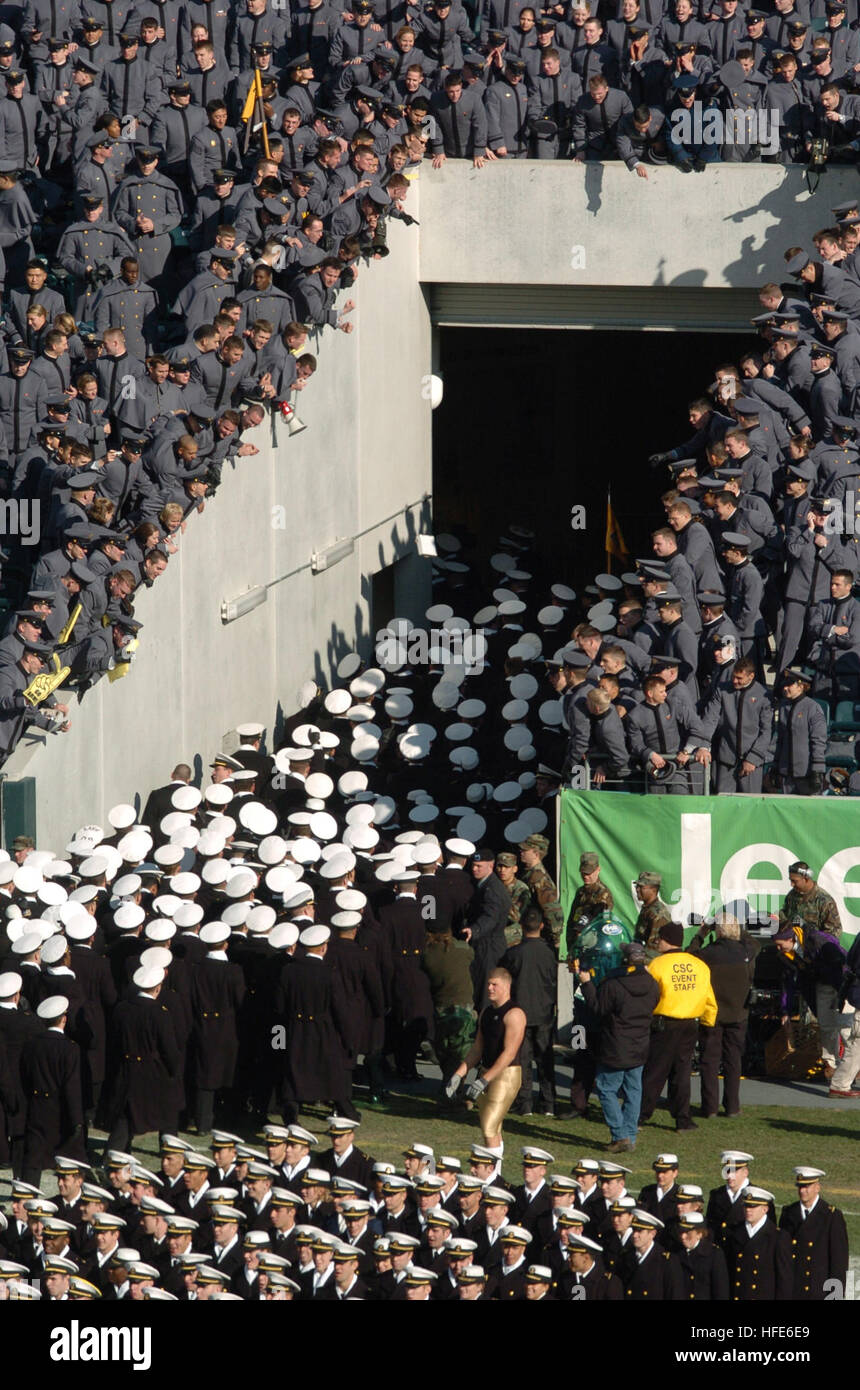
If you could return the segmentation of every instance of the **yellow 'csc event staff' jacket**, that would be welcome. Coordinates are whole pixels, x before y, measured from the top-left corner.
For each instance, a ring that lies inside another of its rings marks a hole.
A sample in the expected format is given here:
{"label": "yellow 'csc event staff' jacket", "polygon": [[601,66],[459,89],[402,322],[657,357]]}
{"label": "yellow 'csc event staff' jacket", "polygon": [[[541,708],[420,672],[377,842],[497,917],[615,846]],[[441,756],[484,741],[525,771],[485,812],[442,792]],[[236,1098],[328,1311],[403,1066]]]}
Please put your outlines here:
{"label": "yellow 'csc event staff' jacket", "polygon": [[650,962],[647,968],[660,987],[660,998],[654,1010],[654,1014],[679,1019],[698,1019],[706,1026],[714,1026],[717,1016],[717,1005],[712,986],[709,968],[702,960],[681,950],[672,950],[659,955]]}

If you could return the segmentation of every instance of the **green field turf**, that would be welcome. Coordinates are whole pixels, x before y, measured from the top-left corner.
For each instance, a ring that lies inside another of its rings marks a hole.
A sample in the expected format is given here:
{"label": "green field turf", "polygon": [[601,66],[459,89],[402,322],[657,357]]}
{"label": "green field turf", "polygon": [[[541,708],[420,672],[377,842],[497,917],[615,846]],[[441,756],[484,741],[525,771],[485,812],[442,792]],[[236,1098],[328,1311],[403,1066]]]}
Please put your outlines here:
{"label": "green field turf", "polygon": [[[792,1170],[795,1165],[809,1164],[826,1170],[822,1194],[845,1212],[852,1253],[860,1257],[860,1149],[860,1109],[849,1102],[836,1108],[748,1107],[738,1119],[697,1120],[698,1130],[677,1134],[668,1111],[659,1110],[640,1132],[635,1153],[617,1156],[607,1154],[609,1135],[596,1102],[592,1101],[587,1119],[561,1121],[534,1117],[506,1119],[503,1175],[513,1184],[519,1180],[520,1147],[527,1143],[540,1144],[555,1156],[554,1170],[567,1174],[575,1160],[582,1156],[617,1158],[633,1171],[627,1185],[634,1195],[653,1178],[650,1166],[658,1151],[671,1151],[679,1154],[681,1178],[709,1189],[721,1184],[719,1154],[724,1148],[740,1148],[755,1155],[750,1180],[773,1191],[779,1208],[796,1197]],[[433,1098],[395,1091],[383,1107],[371,1108],[355,1098],[363,1117],[357,1138],[358,1146],[375,1158],[402,1165],[401,1152],[412,1141],[431,1143],[437,1155],[444,1153],[466,1160],[471,1143],[481,1138],[475,1111],[441,1112]],[[328,1147],[323,1107],[303,1108],[300,1122],[311,1131],[321,1133],[321,1147]],[[156,1135],[137,1139],[134,1150],[145,1164],[158,1170]],[[239,1126],[235,1131],[260,1148],[259,1132]],[[180,1136],[197,1145],[200,1139],[193,1133]]]}

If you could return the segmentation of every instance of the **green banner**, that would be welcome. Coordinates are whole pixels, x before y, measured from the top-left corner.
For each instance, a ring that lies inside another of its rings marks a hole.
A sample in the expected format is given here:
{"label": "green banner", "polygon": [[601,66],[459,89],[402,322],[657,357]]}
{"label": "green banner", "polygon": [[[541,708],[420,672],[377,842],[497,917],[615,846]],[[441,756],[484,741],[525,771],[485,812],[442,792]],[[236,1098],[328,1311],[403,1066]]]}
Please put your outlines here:
{"label": "green banner", "polygon": [[662,873],[661,898],[673,907],[673,918],[686,926],[688,913],[708,915],[739,900],[748,900],[755,911],[778,913],[789,888],[788,867],[795,860],[806,860],[821,887],[835,898],[842,922],[844,945],[860,930],[860,803],[852,799],[736,796],[702,797],[643,795],[564,789],[559,802],[559,891],[566,916],[580,882],[579,855],[589,850],[600,854],[601,880],[611,890],[620,919],[632,926],[639,911],[632,884],[642,870]]}

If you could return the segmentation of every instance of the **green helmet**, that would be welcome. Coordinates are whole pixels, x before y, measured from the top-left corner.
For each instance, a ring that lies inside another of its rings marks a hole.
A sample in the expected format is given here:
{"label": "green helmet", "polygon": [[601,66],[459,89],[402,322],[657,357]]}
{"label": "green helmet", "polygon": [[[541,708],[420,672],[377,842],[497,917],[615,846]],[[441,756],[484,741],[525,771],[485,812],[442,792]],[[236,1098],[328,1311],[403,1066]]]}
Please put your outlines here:
{"label": "green helmet", "polygon": [[577,941],[580,969],[591,971],[594,982],[599,983],[623,964],[622,948],[624,944],[633,940],[633,932],[612,911],[606,910],[593,919],[583,930]]}

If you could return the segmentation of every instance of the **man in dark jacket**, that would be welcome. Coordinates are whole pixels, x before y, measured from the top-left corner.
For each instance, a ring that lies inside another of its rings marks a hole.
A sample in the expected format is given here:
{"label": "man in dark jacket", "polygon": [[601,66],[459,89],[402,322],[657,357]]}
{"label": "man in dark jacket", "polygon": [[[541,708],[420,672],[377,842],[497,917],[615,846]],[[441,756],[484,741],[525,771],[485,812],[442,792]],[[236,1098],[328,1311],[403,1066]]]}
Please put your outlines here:
{"label": "man in dark jacket", "polygon": [[46,1027],[30,1040],[23,1053],[21,1061],[21,1078],[27,1101],[26,1133],[22,1173],[24,1181],[39,1187],[42,1171],[52,1165],[55,1154],[60,1153],[73,1158],[83,1157],[80,1053],[78,1045],[64,1035],[69,1004],[65,996],[56,995],[47,997],[39,1006],[36,1013]]}
{"label": "man in dark jacket", "polygon": [[127,1151],[135,1136],[163,1129],[165,1120],[165,1099],[169,1093],[170,1083],[180,1070],[181,1058],[170,1016],[159,1000],[165,974],[162,968],[141,966],[132,977],[134,993],[117,1005],[113,1015],[109,1052],[115,1071],[109,1087],[107,1111],[111,1126],[104,1152],[121,1148]]}
{"label": "man in dark jacket", "polygon": [[[659,988],[645,968],[645,951],[639,942],[630,942],[621,947],[625,964],[621,971],[609,975],[596,990],[588,972],[581,972],[579,977],[586,1003],[601,1021],[596,1084],[596,1088],[612,1138],[609,1148],[612,1152],[630,1151],[635,1147],[641,1097],[642,1070],[648,1055],[652,1014],[659,999]],[[618,1095],[623,1091],[623,1104],[619,1104]]]}
{"label": "man in dark jacket", "polygon": [[237,1018],[245,997],[245,983],[241,967],[229,961],[225,950],[230,928],[221,922],[208,924],[201,929],[200,938],[207,949],[206,957],[195,965],[191,978],[191,1000],[193,1023],[191,1042],[195,1087],[198,1133],[210,1132],[213,1122],[216,1093],[230,1090],[234,1083],[238,1051]]}
{"label": "man in dark jacket", "polygon": [[0,1136],[0,1151],[4,1164],[11,1158],[13,1176],[20,1177],[23,1158],[27,1113],[27,1095],[22,1078],[22,1059],[34,1036],[44,1031],[44,1026],[27,1007],[21,1008],[22,978],[15,970],[0,975],[0,1051],[4,1052],[9,1074],[7,1084],[8,1092],[4,1097],[3,1105],[10,1152],[4,1153],[2,1147],[4,1136]]}
{"label": "man in dark jacket", "polygon": [[549,1117],[555,1114],[554,1038],[557,985],[557,961],[551,946],[542,936],[543,918],[539,908],[527,908],[521,920],[523,940],[507,951],[502,962],[512,975],[512,996],[516,1004],[525,1011],[527,1022],[521,1054],[522,1086],[512,1111],[521,1115],[533,1114],[532,1087],[532,1061],[537,1065],[539,1092],[539,1113]]}
{"label": "man in dark jacket", "polygon": [[780,1231],[769,1215],[769,1207],[773,1200],[772,1194],[766,1190],[750,1186],[744,1190],[744,1220],[733,1225],[727,1234],[725,1252],[730,1281],[731,1301],[762,1302],[784,1301],[792,1297],[792,1267],[790,1238],[786,1231]]}
{"label": "man in dark jacket", "polygon": [[479,1013],[486,1003],[486,988],[489,975],[502,958],[506,947],[505,928],[509,915],[511,900],[509,893],[493,870],[495,863],[495,852],[485,846],[476,850],[472,862],[472,873],[476,886],[476,890],[466,909],[466,925],[462,933],[475,953],[472,972],[475,989],[475,1006]]}
{"label": "man in dark jacket", "polygon": [[725,1257],[722,1251],[711,1239],[702,1212],[691,1211],[682,1216],[678,1224],[680,1245],[679,1260],[682,1273],[684,1296],[690,1299],[701,1301],[729,1301],[729,1281]]}
{"label": "man in dark jacket", "polygon": [[107,1020],[118,999],[108,959],[93,949],[93,941],[97,928],[95,919],[86,914],[69,934],[72,943],[70,964],[81,987],[83,1001],[79,1021],[84,1036],[80,1039],[81,1053],[83,1098],[86,1122],[91,1125],[99,1104],[106,1070],[107,1040]]}
{"label": "man in dark jacket", "polygon": [[823,1170],[802,1165],[794,1169],[798,1201],[783,1208],[779,1223],[780,1230],[788,1233],[791,1242],[792,1286],[791,1298],[798,1301],[825,1301],[845,1290],[848,1277],[849,1249],[845,1220],[841,1211],[825,1201],[821,1194],[821,1179],[827,1175]]}
{"label": "man in dark jacket", "polygon": [[285,1027],[285,1045],[283,1052],[282,1108],[286,1125],[296,1121],[300,1103],[331,1098],[336,1113],[352,1119],[360,1118],[351,1103],[343,1099],[347,1089],[347,1073],[343,1047],[333,1017],[334,972],[325,965],[325,956],[330,935],[329,927],[316,923],[302,932],[298,941],[305,953],[283,970],[276,996],[277,1011]]}
{"label": "man in dark jacket", "polygon": [[376,1027],[382,1023],[385,1009],[383,985],[375,957],[357,943],[357,932],[362,920],[359,912],[342,911],[333,914],[332,922],[337,934],[330,943],[330,955],[335,977],[333,984],[333,1005],[335,1020],[343,1044],[348,1075],[346,1099],[352,1100],[352,1075],[360,1055],[366,1058],[373,1053]]}
{"label": "man in dark jacket", "polygon": [[753,980],[756,951],[751,938],[741,941],[741,928],[736,918],[724,914],[716,925],[714,942],[695,953],[708,965],[718,1009],[716,1023],[709,1028],[700,1022],[700,1037],[702,1044],[700,1072],[703,1117],[708,1118],[717,1115],[719,1108],[719,1074],[721,1063],[723,1072],[723,1105],[727,1117],[740,1114],[740,1080],[748,1014],[747,1001]]}
{"label": "man in dark jacket", "polygon": [[421,959],[426,940],[426,924],[416,898],[418,871],[403,869],[391,877],[397,893],[394,901],[379,907],[379,923],[391,943],[394,972],[392,1014],[394,1054],[399,1076],[407,1080],[419,1079],[415,1064],[418,1047],[433,1031],[433,1004],[427,977],[421,967]]}

